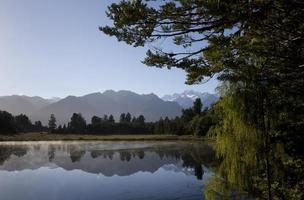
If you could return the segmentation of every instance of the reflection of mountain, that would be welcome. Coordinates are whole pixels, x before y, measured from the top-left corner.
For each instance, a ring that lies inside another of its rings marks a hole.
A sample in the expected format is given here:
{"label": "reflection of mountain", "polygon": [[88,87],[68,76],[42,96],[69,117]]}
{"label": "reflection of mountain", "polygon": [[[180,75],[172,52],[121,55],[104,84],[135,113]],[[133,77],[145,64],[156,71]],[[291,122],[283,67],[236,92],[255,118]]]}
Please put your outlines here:
{"label": "reflection of mountain", "polygon": [[13,171],[17,170],[32,169],[34,170],[44,166],[52,168],[60,167],[66,170],[73,170],[78,169],[87,172],[96,174],[100,173],[106,176],[111,176],[115,175],[122,176],[127,176],[140,171],[153,173],[160,168],[173,171],[182,172],[188,175],[196,175],[199,180],[203,175],[202,164],[207,164],[211,162],[213,157],[213,152],[209,146],[201,144],[196,144],[184,143],[180,144],[172,143],[161,143],[158,145],[138,145],[143,147],[128,149],[124,145],[117,149],[104,149],[105,145],[101,146],[95,145],[93,149],[89,143],[76,144],[66,143],[58,144],[47,143],[35,145],[0,145],[0,170]]}
{"label": "reflection of mountain", "polygon": [[[152,173],[156,171],[164,165],[169,164],[179,165],[182,167],[181,163],[177,160],[171,159],[165,159],[161,160],[157,154],[153,152],[145,152],[145,158],[141,159],[138,157],[127,158],[125,159],[123,154],[127,152],[121,152],[119,153],[117,152],[113,154],[112,159],[100,157],[94,159],[88,154],[84,155],[78,163],[67,162],[63,159],[55,160],[56,165],[61,167],[67,170],[80,169],[92,173],[101,173],[106,176],[111,176],[115,175],[122,176],[126,176],[135,173],[139,171],[150,172]],[[129,156],[131,154],[126,154]]]}

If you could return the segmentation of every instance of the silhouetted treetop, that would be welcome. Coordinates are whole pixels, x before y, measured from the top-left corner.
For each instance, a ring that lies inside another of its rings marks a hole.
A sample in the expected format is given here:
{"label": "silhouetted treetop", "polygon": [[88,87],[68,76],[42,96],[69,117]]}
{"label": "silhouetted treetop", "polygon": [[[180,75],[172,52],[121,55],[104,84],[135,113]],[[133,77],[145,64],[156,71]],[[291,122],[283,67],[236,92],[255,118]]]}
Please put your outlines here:
{"label": "silhouetted treetop", "polygon": [[[248,67],[254,69],[254,64],[247,67],[240,67],[250,62],[246,58],[252,53],[271,58],[268,63],[276,64],[279,59],[286,59],[290,62],[294,62],[293,57],[299,57],[299,54],[286,54],[286,50],[298,49],[292,51],[297,52],[303,43],[303,3],[297,0],[289,1],[232,1],[170,0],[162,1],[141,0],[121,1],[110,5],[106,14],[113,22],[113,26],[103,26],[99,29],[109,36],[115,36],[118,40],[134,46],[142,46],[160,40],[165,40],[181,47],[169,49],[159,46],[148,45],[152,47],[147,51],[144,63],[149,66],[164,67],[170,68],[175,67],[185,70],[188,75],[187,83],[196,83],[201,81],[206,77],[211,77],[220,72],[219,78],[223,80],[235,81],[241,79],[243,71],[247,73]],[[270,68],[265,72],[271,72]],[[304,64],[300,62],[297,66]]]}
{"label": "silhouetted treetop", "polygon": [[49,122],[48,126],[49,124],[49,128],[52,132],[53,131],[55,130],[57,126],[56,123],[56,119],[54,114],[52,114],[51,113]]}

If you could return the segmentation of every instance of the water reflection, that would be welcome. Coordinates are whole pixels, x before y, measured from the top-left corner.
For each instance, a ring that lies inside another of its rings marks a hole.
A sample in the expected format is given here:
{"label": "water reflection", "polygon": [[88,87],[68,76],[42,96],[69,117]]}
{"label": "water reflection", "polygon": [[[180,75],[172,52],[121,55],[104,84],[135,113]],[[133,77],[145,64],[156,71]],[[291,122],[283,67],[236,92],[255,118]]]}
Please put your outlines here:
{"label": "water reflection", "polygon": [[12,156],[10,155],[16,155],[14,156],[20,157],[24,156],[27,152],[27,147],[25,146],[20,146],[16,147],[12,145],[6,145],[4,146],[0,146],[0,165],[4,165],[2,164]]}
{"label": "water reflection", "polygon": [[[0,180],[7,180],[9,183],[0,182],[0,194],[6,194],[7,199],[19,199],[15,191],[23,188],[32,189],[19,185],[18,178],[31,176],[40,179],[33,182],[33,188],[41,181],[45,181],[52,185],[51,179],[43,179],[50,174],[54,177],[64,172],[64,176],[59,176],[57,181],[62,182],[68,181],[62,187],[66,190],[69,188],[82,188],[83,184],[83,177],[87,178],[94,174],[98,177],[104,177],[102,181],[106,181],[105,177],[109,177],[103,186],[109,187],[112,185],[116,189],[115,193],[107,191],[100,192],[101,189],[92,190],[101,183],[94,180],[87,181],[91,187],[86,190],[82,189],[81,195],[86,194],[86,198],[79,198],[80,194],[67,196],[64,191],[59,188],[56,189],[56,197],[49,196],[47,199],[96,199],[105,198],[105,195],[112,199],[144,199],[143,194],[148,199],[202,199],[202,180],[207,167],[212,163],[214,156],[212,148],[208,145],[200,143],[150,142],[51,142],[47,143],[0,143]],[[147,188],[139,190],[130,186],[117,187],[122,184],[122,180],[126,180],[134,185],[138,184],[143,187],[147,184]],[[41,196],[37,195],[40,192],[46,192],[36,188],[28,198],[24,197],[21,199],[41,199]],[[73,174],[72,178],[80,178],[72,181],[71,177],[63,179],[70,174]],[[162,190],[162,188],[168,188],[163,193],[155,190]],[[129,194],[119,195],[116,192],[126,192]],[[117,182],[117,177],[124,177]],[[16,180],[16,172],[19,173]],[[12,173],[15,173],[14,178]]]}

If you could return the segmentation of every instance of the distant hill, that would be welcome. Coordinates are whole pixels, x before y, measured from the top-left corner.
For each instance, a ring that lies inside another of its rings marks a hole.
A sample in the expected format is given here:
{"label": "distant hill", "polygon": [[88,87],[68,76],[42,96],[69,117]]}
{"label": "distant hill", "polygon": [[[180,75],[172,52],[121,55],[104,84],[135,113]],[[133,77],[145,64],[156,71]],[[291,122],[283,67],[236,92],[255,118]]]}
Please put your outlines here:
{"label": "distant hill", "polygon": [[182,93],[175,93],[171,95],[166,95],[161,98],[166,101],[176,102],[181,106],[184,108],[188,108],[192,106],[195,99],[200,98],[202,102],[204,107],[209,107],[219,99],[218,95],[205,92],[203,93],[191,90],[187,90]]}
{"label": "distant hill", "polygon": [[0,110],[4,110],[9,112],[15,115],[22,113],[28,115],[30,115],[42,108],[52,103],[48,99],[44,99],[40,97],[36,96],[32,97],[22,95],[22,96],[17,95],[13,95],[11,96],[1,96],[0,99]]}
{"label": "distant hill", "polygon": [[162,117],[174,117],[181,114],[182,107],[175,102],[169,102],[165,101],[153,94],[140,95],[130,91],[120,91],[116,92],[112,90],[108,90],[103,93],[94,93],[79,97],[73,96],[69,96],[54,103],[48,105],[34,112],[30,116],[33,121],[40,120],[43,124],[47,124],[51,113],[54,114],[59,124],[67,124],[74,112],[82,114],[89,123],[91,118],[93,115],[100,116],[113,114],[114,118],[118,120],[121,113],[126,113],[128,112],[135,116],[144,115],[147,121],[155,121]]}

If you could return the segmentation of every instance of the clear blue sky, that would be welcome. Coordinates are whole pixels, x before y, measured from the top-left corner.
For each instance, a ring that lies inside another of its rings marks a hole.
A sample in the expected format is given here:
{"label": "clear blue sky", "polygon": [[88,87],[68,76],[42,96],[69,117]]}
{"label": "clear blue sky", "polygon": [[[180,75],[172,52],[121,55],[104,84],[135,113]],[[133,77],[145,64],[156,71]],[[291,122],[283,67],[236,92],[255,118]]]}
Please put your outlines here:
{"label": "clear blue sky", "polygon": [[112,2],[107,0],[0,0],[0,96],[15,94],[37,95],[47,97],[74,95],[78,96],[93,92],[102,91],[109,89],[120,90],[131,90],[138,93],[154,93],[160,96],[189,89],[205,92],[213,92],[218,82],[214,80],[202,85],[189,86],[184,84],[185,80],[185,72],[175,69],[170,70],[147,67],[141,63],[145,56],[145,48],[134,48],[107,36],[99,31],[98,27],[109,23],[105,13],[106,8]]}

